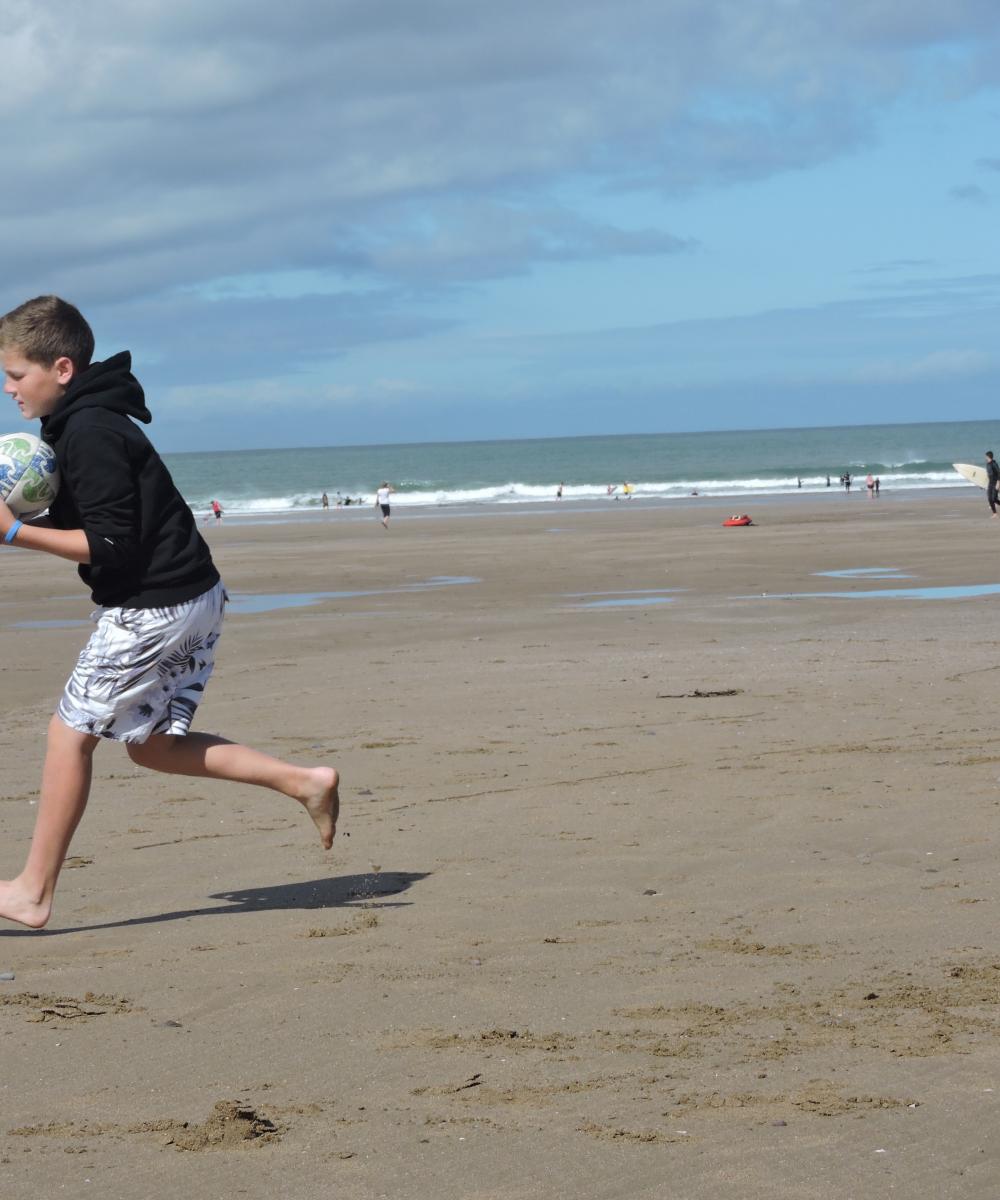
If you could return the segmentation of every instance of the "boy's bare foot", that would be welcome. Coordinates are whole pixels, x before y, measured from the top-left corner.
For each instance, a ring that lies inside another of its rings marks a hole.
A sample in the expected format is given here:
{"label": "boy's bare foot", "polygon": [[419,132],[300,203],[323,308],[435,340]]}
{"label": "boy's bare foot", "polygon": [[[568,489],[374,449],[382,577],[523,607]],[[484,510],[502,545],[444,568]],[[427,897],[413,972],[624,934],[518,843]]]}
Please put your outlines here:
{"label": "boy's bare foot", "polygon": [[10,920],[35,929],[42,928],[48,921],[51,911],[51,900],[38,901],[32,898],[17,879],[10,881],[0,881],[0,917]]}
{"label": "boy's bare foot", "polygon": [[309,770],[310,782],[300,799],[318,829],[323,847],[330,850],[334,839],[339,811],[339,774],[335,768],[320,767]]}

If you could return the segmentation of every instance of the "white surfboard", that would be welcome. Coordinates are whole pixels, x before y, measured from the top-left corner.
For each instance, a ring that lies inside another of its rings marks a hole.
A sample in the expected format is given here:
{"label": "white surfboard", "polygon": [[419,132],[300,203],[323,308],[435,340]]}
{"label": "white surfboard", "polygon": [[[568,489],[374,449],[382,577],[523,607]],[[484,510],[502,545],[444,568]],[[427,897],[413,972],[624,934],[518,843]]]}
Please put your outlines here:
{"label": "white surfboard", "polygon": [[986,489],[988,482],[988,477],[986,469],[981,466],[963,463],[954,463],[953,468],[968,481],[981,488]]}

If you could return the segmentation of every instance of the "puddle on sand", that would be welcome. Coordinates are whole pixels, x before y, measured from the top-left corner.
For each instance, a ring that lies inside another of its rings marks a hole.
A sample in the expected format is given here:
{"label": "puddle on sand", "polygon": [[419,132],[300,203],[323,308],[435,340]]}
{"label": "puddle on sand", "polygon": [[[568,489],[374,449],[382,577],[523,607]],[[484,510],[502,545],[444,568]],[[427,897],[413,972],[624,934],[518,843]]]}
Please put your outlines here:
{"label": "puddle on sand", "polygon": [[[893,598],[927,600],[945,600],[1000,595],[1000,583],[979,585],[876,589],[854,592],[812,592],[806,593],[768,594],[766,598],[771,599],[819,598],[854,599],[889,599]],[[737,599],[758,599],[763,597],[743,596]]]}
{"label": "puddle on sand", "polygon": [[663,588],[633,589],[619,589],[604,591],[598,591],[582,593],[568,593],[564,594],[566,598],[575,599],[586,599],[592,597],[600,597],[647,596],[651,595],[662,596],[668,593],[677,593],[687,590],[680,588]]}
{"label": "puddle on sand", "polygon": [[51,619],[49,620],[37,620],[12,623],[8,628],[21,629],[51,629],[90,626],[93,622],[83,619]]}
{"label": "puddle on sand", "polygon": [[478,583],[479,579],[474,577],[452,576],[437,576],[426,580],[387,588],[294,593],[229,593],[229,608],[232,613],[243,615],[310,606],[329,600],[346,599],[371,596],[419,592],[446,587]]}
{"label": "puddle on sand", "polygon": [[673,602],[676,597],[666,596],[652,596],[644,598],[638,597],[585,602],[574,607],[580,609],[588,609],[622,607],[633,607],[659,605]]}
{"label": "puddle on sand", "polygon": [[577,610],[588,609],[622,607],[633,607],[659,605],[672,603],[677,597],[662,595],[651,595],[647,596],[637,596],[587,601],[573,606]]}
{"label": "puddle on sand", "polygon": [[814,576],[837,578],[882,579],[891,580],[916,578],[912,575],[904,573],[899,568],[891,567],[867,567],[838,570],[813,572]]}
{"label": "puddle on sand", "polygon": [[629,589],[565,594],[566,599],[581,601],[571,606],[575,610],[620,607],[635,607],[667,604],[673,602],[675,596],[668,593],[678,593],[688,590],[681,588],[659,588],[655,589]]}
{"label": "puddle on sand", "polygon": [[[391,594],[412,593],[480,582],[479,578],[459,576],[436,576],[422,581],[380,589],[319,592],[259,594],[247,593],[229,593],[229,608],[231,612],[242,615],[311,606],[327,600]],[[93,621],[84,619],[56,619],[16,622],[6,627],[17,629],[54,629],[93,625]]]}

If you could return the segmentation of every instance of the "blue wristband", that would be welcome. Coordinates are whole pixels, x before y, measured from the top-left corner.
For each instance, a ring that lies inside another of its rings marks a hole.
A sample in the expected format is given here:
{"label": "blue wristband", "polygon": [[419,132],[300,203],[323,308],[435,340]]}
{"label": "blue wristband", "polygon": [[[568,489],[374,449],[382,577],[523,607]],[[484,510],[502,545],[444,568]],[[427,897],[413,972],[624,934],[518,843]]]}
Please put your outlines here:
{"label": "blue wristband", "polygon": [[21,529],[23,522],[16,518],[14,522],[11,526],[4,537],[4,542],[8,545],[12,544],[17,532]]}

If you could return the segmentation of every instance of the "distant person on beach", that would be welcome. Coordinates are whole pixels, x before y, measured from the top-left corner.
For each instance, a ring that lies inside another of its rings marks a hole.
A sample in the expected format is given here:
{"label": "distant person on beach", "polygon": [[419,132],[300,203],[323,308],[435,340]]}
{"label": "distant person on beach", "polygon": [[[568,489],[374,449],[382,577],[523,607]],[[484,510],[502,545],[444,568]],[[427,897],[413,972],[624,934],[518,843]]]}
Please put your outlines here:
{"label": "distant person on beach", "polygon": [[874,499],[874,476],[869,472],[866,477],[866,486],[870,499]]}
{"label": "distant person on beach", "polygon": [[329,509],[329,499],[328,495],[326,491],[323,491],[321,498],[321,505],[324,510]]}
{"label": "distant person on beach", "polygon": [[[609,483],[606,490],[609,497],[613,495],[617,492],[617,485]],[[617,499],[617,495],[615,498]]]}
{"label": "distant person on beach", "polygon": [[632,498],[633,490],[633,486],[628,481],[624,481],[622,487],[622,491],[626,498],[630,500]]}
{"label": "distant person on beach", "polygon": [[850,493],[851,486],[852,480],[849,472],[845,472],[843,478],[843,482],[845,489],[846,493]]}
{"label": "distant person on beach", "polygon": [[214,499],[211,502],[211,508],[217,525],[222,524],[224,510],[222,505],[218,500]]}
{"label": "distant person on beach", "polygon": [[1000,484],[1000,467],[996,462],[992,451],[985,452],[987,480],[987,501],[990,507],[993,519],[997,517],[998,491]]}
{"label": "distant person on beach", "polygon": [[828,489],[831,485],[831,479],[829,475],[827,475],[826,478],[826,486]]}
{"label": "distant person on beach", "polygon": [[374,505],[381,510],[381,521],[383,528],[388,529],[388,525],[391,511],[390,504],[390,496],[395,490],[387,481],[383,481],[377,490]]}
{"label": "distant person on beach", "polygon": [[880,493],[880,477],[875,477],[874,486],[875,496],[877,497]]}
{"label": "distant person on beach", "polygon": [[0,349],[7,391],[26,420],[41,420],[41,433],[56,455],[62,486],[46,517],[23,522],[0,500],[0,544],[48,554],[75,563],[97,606],[96,626],[69,679],[47,728],[47,746],[33,835],[21,873],[0,883],[0,917],[38,930],[48,922],[59,875],[90,797],[94,752],[103,740],[120,742],[134,764],[163,773],[265,786],[302,804],[316,826],[324,849],[332,847],[339,809],[338,772],[331,767],[299,767],[217,736],[189,729],[212,671],[227,598],[223,584],[191,511],[141,427],[152,419],[140,384],[132,374],[129,352],[93,363],[94,334],[77,308],[54,296],[40,296],[0,317]]}
{"label": "distant person on beach", "polygon": [[561,481],[557,488],[556,495],[556,499],[562,499],[564,485]]}

